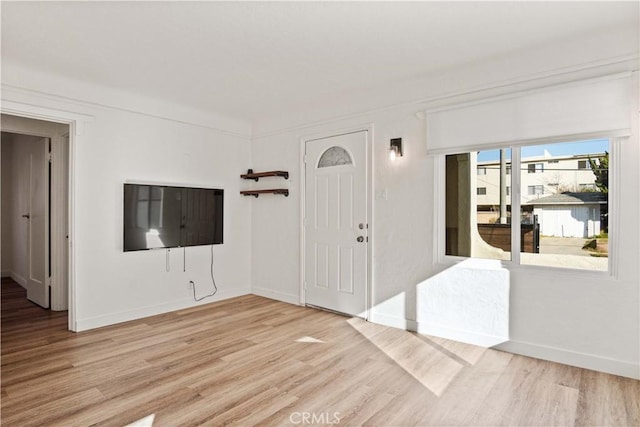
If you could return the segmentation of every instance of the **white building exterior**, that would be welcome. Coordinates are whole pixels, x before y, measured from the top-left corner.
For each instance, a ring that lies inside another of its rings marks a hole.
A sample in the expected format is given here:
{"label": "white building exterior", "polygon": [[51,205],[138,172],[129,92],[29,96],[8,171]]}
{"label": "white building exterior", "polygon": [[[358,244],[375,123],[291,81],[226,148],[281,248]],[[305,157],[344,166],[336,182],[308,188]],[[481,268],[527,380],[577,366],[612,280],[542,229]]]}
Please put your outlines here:
{"label": "white building exterior", "polygon": [[545,196],[530,203],[533,205],[533,214],[537,216],[541,228],[540,231],[542,236],[567,237],[575,237],[584,238],[598,235],[601,230],[601,222],[602,206],[607,205],[607,195],[600,192],[588,192],[568,193]]}
{"label": "white building exterior", "polygon": [[[600,208],[607,203],[606,196],[598,191],[595,182],[596,177],[590,167],[589,160],[604,157],[606,153],[597,153],[562,156],[554,156],[547,153],[543,156],[523,158],[521,162],[521,204],[523,208],[523,218],[531,218],[531,214],[536,215],[541,227],[541,235],[563,237],[589,237],[599,234],[601,230],[601,214],[607,210]],[[500,161],[477,161],[477,191],[478,223],[494,223],[499,216],[500,196]],[[511,205],[511,165],[507,160],[506,173],[506,204]]]}

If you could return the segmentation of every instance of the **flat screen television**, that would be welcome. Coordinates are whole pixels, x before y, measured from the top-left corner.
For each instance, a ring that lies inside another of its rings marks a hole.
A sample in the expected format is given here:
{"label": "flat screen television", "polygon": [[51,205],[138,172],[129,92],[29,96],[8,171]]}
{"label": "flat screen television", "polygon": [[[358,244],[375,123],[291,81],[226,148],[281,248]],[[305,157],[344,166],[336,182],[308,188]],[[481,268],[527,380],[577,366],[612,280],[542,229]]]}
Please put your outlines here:
{"label": "flat screen television", "polygon": [[123,219],[124,251],[131,251],[217,244],[223,244],[223,235],[224,189],[198,188],[124,183],[124,214]]}

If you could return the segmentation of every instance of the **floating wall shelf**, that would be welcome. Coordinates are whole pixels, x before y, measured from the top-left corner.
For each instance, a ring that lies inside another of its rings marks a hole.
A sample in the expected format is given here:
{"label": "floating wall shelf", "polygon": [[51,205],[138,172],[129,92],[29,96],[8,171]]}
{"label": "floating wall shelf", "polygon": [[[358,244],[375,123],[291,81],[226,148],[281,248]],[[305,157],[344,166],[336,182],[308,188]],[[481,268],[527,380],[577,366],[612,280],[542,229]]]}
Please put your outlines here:
{"label": "floating wall shelf", "polygon": [[288,180],[289,176],[288,171],[274,171],[258,172],[254,173],[252,169],[249,169],[246,174],[241,175],[241,178],[244,179],[254,180],[257,182],[260,178],[271,177],[282,177]]}
{"label": "floating wall shelf", "polygon": [[242,191],[239,193],[245,196],[253,196],[257,198],[258,198],[260,194],[280,194],[286,196],[284,197],[288,197],[289,193],[289,189],[265,189],[261,190],[248,190]]}
{"label": "floating wall shelf", "polygon": [[[260,178],[273,177],[281,177],[285,179],[289,178],[289,171],[278,171],[254,172],[252,169],[248,169],[247,173],[240,176],[243,179],[259,181]],[[260,194],[276,194],[283,195],[287,198],[289,194],[289,190],[285,188],[279,188],[277,189],[271,189],[249,190],[240,191],[240,194],[247,196],[253,196],[258,198]]]}

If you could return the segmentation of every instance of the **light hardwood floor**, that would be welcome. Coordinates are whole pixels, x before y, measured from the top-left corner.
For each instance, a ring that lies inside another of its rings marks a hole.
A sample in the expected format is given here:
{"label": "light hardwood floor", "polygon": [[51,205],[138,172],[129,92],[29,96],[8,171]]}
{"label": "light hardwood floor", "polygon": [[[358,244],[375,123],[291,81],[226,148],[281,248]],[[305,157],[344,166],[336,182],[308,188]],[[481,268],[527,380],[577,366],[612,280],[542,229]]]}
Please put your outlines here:
{"label": "light hardwood floor", "polygon": [[12,281],[2,280],[1,422],[3,426],[46,426],[125,425],[153,414],[155,426],[210,425],[308,425],[303,422],[340,422],[336,425],[416,426],[495,425],[549,426],[591,425],[640,426],[640,381],[633,380],[393,329],[308,308],[290,305],[255,296],[246,296],[77,334],[66,331],[66,314],[45,311],[26,301],[23,289]]}

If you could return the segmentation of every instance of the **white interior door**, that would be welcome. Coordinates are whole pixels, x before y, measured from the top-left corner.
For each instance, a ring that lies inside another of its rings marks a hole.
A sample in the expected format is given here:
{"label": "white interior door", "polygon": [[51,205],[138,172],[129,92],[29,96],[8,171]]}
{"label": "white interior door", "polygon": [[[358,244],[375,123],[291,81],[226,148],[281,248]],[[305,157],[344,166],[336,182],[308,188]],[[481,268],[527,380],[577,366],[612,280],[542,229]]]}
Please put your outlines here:
{"label": "white interior door", "polygon": [[305,303],[356,316],[364,317],[366,313],[368,224],[367,219],[367,131],[363,131],[305,142],[305,149],[305,252]]}
{"label": "white interior door", "polygon": [[27,232],[27,298],[33,302],[45,308],[49,308],[49,289],[47,280],[49,267],[49,206],[48,202],[49,182],[48,157],[49,149],[49,142],[48,137],[28,142],[27,159],[28,178],[26,184],[28,212],[22,215],[28,221]]}

